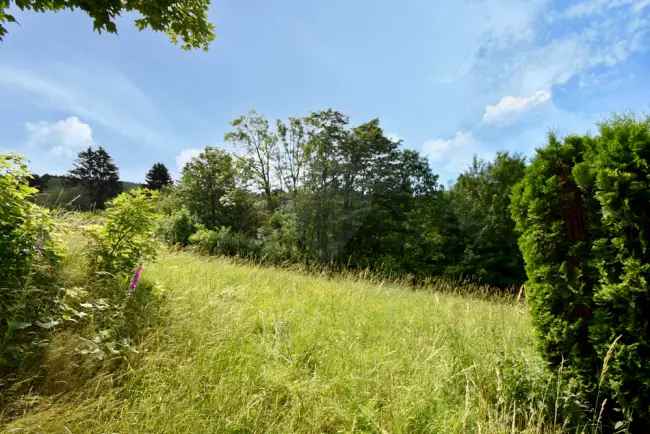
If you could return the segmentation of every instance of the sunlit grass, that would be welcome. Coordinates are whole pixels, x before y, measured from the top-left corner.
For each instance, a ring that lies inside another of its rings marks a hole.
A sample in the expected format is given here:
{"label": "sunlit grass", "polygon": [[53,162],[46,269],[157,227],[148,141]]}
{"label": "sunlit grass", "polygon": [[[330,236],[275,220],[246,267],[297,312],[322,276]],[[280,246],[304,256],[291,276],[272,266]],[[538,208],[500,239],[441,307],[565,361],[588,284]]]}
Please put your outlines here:
{"label": "sunlit grass", "polygon": [[144,340],[125,374],[101,374],[83,390],[40,400],[33,409],[4,428],[10,432],[184,433],[351,432],[554,432],[553,415],[548,413],[548,381],[534,347],[532,330],[526,308],[519,304],[422,290],[349,278],[321,278],[291,271],[238,264],[224,259],[200,257],[189,253],[169,253],[145,268],[144,277],[157,282],[164,296],[163,323]]}

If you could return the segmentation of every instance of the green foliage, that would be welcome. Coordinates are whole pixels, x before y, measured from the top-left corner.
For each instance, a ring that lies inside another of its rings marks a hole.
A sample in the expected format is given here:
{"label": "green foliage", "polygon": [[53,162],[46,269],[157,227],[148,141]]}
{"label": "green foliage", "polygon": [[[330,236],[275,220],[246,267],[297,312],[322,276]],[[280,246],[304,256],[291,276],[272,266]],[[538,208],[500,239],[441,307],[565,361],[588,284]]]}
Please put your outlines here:
{"label": "green foliage", "polygon": [[278,151],[275,157],[276,170],[277,176],[283,186],[291,195],[295,196],[299,188],[302,184],[306,159],[306,147],[307,135],[305,129],[306,127],[302,119],[298,118],[292,117],[286,123],[280,120],[276,120],[276,134],[278,142]]}
{"label": "green foliage", "polygon": [[[135,20],[136,27],[140,30],[147,28],[166,33],[174,44],[180,41],[183,49],[201,48],[206,49],[214,37],[214,27],[207,19],[209,0],[167,0],[145,1],[131,0],[121,1],[117,0],[95,1],[69,0],[15,0],[15,5],[21,10],[28,10],[38,12],[58,11],[66,9],[73,10],[80,9],[87,13],[93,20],[93,26],[96,31],[101,32],[117,33],[116,18],[123,13],[138,12],[141,16]],[[3,0],[0,4],[0,42],[7,33],[4,23],[15,23],[17,19],[7,11],[13,2],[9,0]]]}
{"label": "green foliage", "polygon": [[52,237],[53,224],[47,211],[29,202],[36,190],[28,185],[30,175],[22,158],[16,155],[8,155],[0,154],[0,369],[10,366],[16,367],[29,355],[34,339],[38,334],[36,323],[47,317],[53,308],[53,300],[56,289],[52,284],[57,272],[60,255],[58,245]]}
{"label": "green foliage", "polygon": [[613,342],[617,339],[604,381],[606,389],[611,392],[627,418],[633,421],[632,429],[641,432],[650,427],[650,367],[647,362],[650,350],[650,118],[640,121],[630,117],[620,117],[601,125],[600,134],[587,155],[586,160],[592,162],[591,179],[593,183],[585,185],[584,190],[594,194],[600,209],[597,214],[600,218],[599,239],[595,241],[593,256],[599,279],[594,295],[595,308],[593,324],[590,329],[590,336],[599,358],[604,359]]}
{"label": "green foliage", "polygon": [[650,423],[650,369],[646,361],[650,348],[648,280],[650,276],[650,207],[650,121],[624,117],[602,124],[597,137],[568,137],[562,142],[551,136],[547,147],[538,151],[523,180],[513,191],[513,216],[521,233],[520,242],[528,273],[527,295],[545,356],[554,367],[564,362],[570,375],[577,379],[608,427],[630,421],[631,432],[642,432]]}
{"label": "green foliage", "polygon": [[158,232],[162,237],[165,242],[174,245],[186,246],[189,242],[190,236],[196,232],[198,228],[198,226],[189,212],[186,208],[181,208],[181,209],[163,217],[159,220]]}
{"label": "green foliage", "polygon": [[[53,393],[91,379],[100,368],[114,368],[132,351],[135,342],[155,320],[157,295],[149,284],[143,283],[134,291],[127,292],[126,278],[134,265],[152,257],[157,247],[153,242],[155,194],[133,189],[113,200],[103,219],[104,225],[96,225],[91,231],[90,255],[85,248],[71,252],[62,250],[52,234],[70,230],[59,220],[55,226],[48,212],[29,201],[37,191],[28,185],[29,173],[21,158],[11,155],[0,155],[0,389],[0,415],[4,415],[5,407],[14,396],[36,387]],[[76,231],[86,223],[75,221],[72,225]],[[75,271],[70,271],[71,264],[75,264]]]}
{"label": "green foliage", "polygon": [[[422,279],[454,270],[452,274],[469,276],[504,285],[522,279],[523,272],[507,207],[509,190],[514,180],[521,175],[523,161],[517,158],[501,157],[483,173],[472,175],[484,191],[480,199],[491,211],[480,213],[477,201],[467,188],[455,195],[445,195],[427,160],[415,151],[400,149],[400,144],[386,137],[377,119],[352,128],[344,114],[330,109],[313,113],[304,118],[290,118],[287,122],[277,121],[275,131],[265,118],[254,112],[232,121],[233,129],[225,139],[243,150],[241,158],[210,147],[186,166],[168,214],[186,206],[191,216],[208,229],[228,227],[234,232],[256,237],[262,248],[261,259],[274,263],[301,262],[335,268],[345,267],[374,270],[393,277],[409,275]],[[462,207],[471,204],[475,215],[482,219],[482,236],[470,231],[477,225],[460,225],[453,209]],[[464,247],[468,252],[483,249],[461,265]],[[462,196],[461,205],[454,207],[454,201]],[[499,254],[495,260],[490,255],[495,252]]]}
{"label": "green foliage", "polygon": [[471,167],[461,174],[449,193],[451,205],[458,225],[458,230],[462,237],[462,252],[459,258],[448,268],[447,273],[460,275],[493,285],[504,287],[520,284],[525,280],[523,260],[517,244],[517,239],[510,211],[510,197],[513,186],[523,178],[525,166],[523,157],[516,155],[512,156],[507,153],[498,153],[494,161],[486,162],[475,158]]}
{"label": "green foliage", "polygon": [[109,202],[105,215],[105,224],[93,227],[89,232],[92,241],[90,249],[91,261],[93,270],[110,273],[116,276],[130,275],[134,268],[144,261],[153,259],[156,255],[158,245],[155,241],[155,231],[157,218],[156,205],[157,192],[144,189],[135,189],[121,194]]}
{"label": "green foliage", "polygon": [[242,182],[240,169],[237,165],[232,155],[220,149],[206,147],[203,152],[185,165],[178,188],[178,195],[183,204],[198,221],[210,230],[223,226],[231,227],[237,231],[250,231],[252,227],[253,214],[251,210],[252,205],[248,194],[238,184]]}
{"label": "green foliage", "polygon": [[168,170],[164,164],[160,163],[155,163],[146,175],[145,179],[146,187],[151,190],[159,190],[172,184],[172,180]]}
{"label": "green foliage", "polygon": [[91,208],[103,209],[107,201],[119,193],[121,188],[117,166],[113,162],[109,154],[100,146],[96,151],[90,147],[86,150],[80,152],[72,170],[70,170],[70,178],[84,187],[86,194],[90,197]]}
{"label": "green foliage", "polygon": [[270,263],[279,264],[301,262],[303,254],[299,247],[300,244],[298,222],[297,216],[294,210],[287,206],[277,209],[270,218],[267,224],[261,227],[258,232],[258,236],[261,244],[261,259]]}
{"label": "green foliage", "polygon": [[[57,309],[53,313],[51,323],[53,327],[44,347],[45,351],[40,367],[41,387],[44,392],[55,393],[77,388],[82,390],[86,383],[104,375],[120,374],[120,369],[136,352],[136,346],[158,322],[161,291],[149,280],[142,278],[136,288],[130,287],[131,270],[113,270],[152,258],[158,246],[153,239],[155,220],[152,210],[156,194],[140,189],[134,189],[115,198],[104,215],[72,213],[59,217],[59,227],[66,233],[68,251],[64,259],[60,290],[55,301]],[[105,255],[109,248],[114,251],[113,256]],[[80,231],[79,227],[86,227],[86,231]],[[116,241],[123,237],[127,242]]]}
{"label": "green foliage", "polygon": [[240,148],[244,153],[242,160],[244,168],[263,193],[266,203],[267,210],[271,211],[275,207],[273,193],[275,181],[273,177],[273,163],[278,151],[277,136],[270,131],[268,120],[254,111],[247,115],[239,117],[232,122],[233,131],[225,134],[225,140]]}
{"label": "green foliage", "polygon": [[371,268],[394,277],[405,274],[427,276],[439,273],[442,268],[447,237],[442,216],[445,211],[440,187],[437,183],[437,176],[432,173],[427,161],[416,152],[408,150],[396,150],[396,143],[391,143],[387,153],[367,157],[372,161],[369,172],[371,177],[368,181],[368,204],[360,226],[346,247],[345,255],[350,263],[359,268]]}
{"label": "green foliage", "polygon": [[190,243],[196,246],[202,251],[209,254],[217,255],[236,256],[244,258],[253,259],[259,257],[259,244],[253,239],[240,232],[234,232],[228,227],[222,227],[215,230],[210,230],[203,228],[200,229],[189,238]]}

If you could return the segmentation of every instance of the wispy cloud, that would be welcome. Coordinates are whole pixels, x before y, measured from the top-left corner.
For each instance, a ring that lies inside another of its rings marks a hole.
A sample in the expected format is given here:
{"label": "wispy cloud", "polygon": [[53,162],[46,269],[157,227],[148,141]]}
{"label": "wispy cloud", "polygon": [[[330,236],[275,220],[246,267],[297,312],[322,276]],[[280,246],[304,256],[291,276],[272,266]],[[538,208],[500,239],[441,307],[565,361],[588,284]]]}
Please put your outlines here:
{"label": "wispy cloud", "polygon": [[163,136],[159,128],[163,124],[154,105],[144,93],[130,80],[116,71],[102,71],[86,70],[60,65],[49,65],[47,74],[9,66],[0,66],[0,85],[19,90],[28,95],[27,99],[36,105],[55,110],[67,112],[89,120],[132,140],[154,147]]}
{"label": "wispy cloud", "polygon": [[525,40],[512,40],[502,37],[500,44],[494,44],[488,38],[479,49],[470,73],[480,88],[505,95],[529,95],[541,89],[548,89],[565,84],[575,77],[590,73],[599,68],[611,68],[624,62],[635,54],[642,52],[649,46],[650,20],[647,13],[650,0],[618,0],[610,1],[592,0],[575,5],[567,10],[555,10],[549,7],[537,11],[538,17],[529,18],[531,37]]}
{"label": "wispy cloud", "polygon": [[613,9],[628,7],[633,11],[637,13],[642,12],[646,7],[650,6],[650,0],[588,0],[573,5],[566,9],[563,15],[564,18],[582,18],[597,14],[601,14]]}

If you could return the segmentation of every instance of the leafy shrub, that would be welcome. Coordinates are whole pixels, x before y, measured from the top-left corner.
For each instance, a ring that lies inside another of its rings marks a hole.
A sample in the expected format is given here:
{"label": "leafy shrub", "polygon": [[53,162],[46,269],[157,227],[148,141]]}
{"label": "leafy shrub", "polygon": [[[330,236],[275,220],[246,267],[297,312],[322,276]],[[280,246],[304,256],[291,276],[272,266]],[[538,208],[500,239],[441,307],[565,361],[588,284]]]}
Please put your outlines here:
{"label": "leafy shrub", "polygon": [[263,260],[278,264],[288,262],[296,262],[300,260],[302,255],[299,248],[298,225],[297,217],[295,213],[284,208],[280,208],[273,213],[270,218],[268,223],[260,228],[258,232],[258,236],[261,241],[261,256]]}
{"label": "leafy shrub", "polygon": [[255,240],[248,237],[244,234],[238,232],[234,232],[228,227],[222,227],[215,231],[202,228],[190,237],[190,243],[196,246],[202,251],[206,253],[215,255],[238,256],[244,258],[255,258],[259,257],[260,249],[259,243]]}
{"label": "leafy shrub", "polygon": [[513,191],[513,217],[521,234],[519,242],[525,259],[528,278],[527,295],[544,354],[552,366],[559,366],[564,359],[568,374],[577,380],[607,428],[620,427],[629,422],[631,432],[643,432],[644,427],[650,426],[650,365],[646,362],[650,351],[650,296],[648,285],[650,281],[650,120],[638,121],[632,118],[618,118],[602,125],[598,137],[568,137],[562,143],[552,136],[547,147],[538,151],[523,180]]}
{"label": "leafy shrub", "polygon": [[158,228],[158,232],[165,242],[174,245],[186,246],[189,242],[189,238],[198,229],[197,225],[187,209],[182,207],[181,209],[172,213],[171,215],[161,218]]}
{"label": "leafy shrub", "polygon": [[[70,245],[70,255],[66,259],[66,277],[57,301],[58,310],[52,321],[56,327],[46,348],[42,365],[45,392],[58,393],[70,387],[77,387],[94,377],[99,370],[110,371],[117,369],[133,354],[140,339],[157,322],[159,307],[159,291],[149,282],[143,279],[134,289],[129,284],[133,268],[144,261],[154,258],[158,244],[154,236],[158,216],[154,211],[156,195],[146,190],[131,190],[115,198],[102,216],[83,215],[84,221],[61,221],[62,227],[67,223],[73,231],[81,225],[90,223],[90,218],[96,222],[86,233],[90,238]],[[74,375],[74,382],[65,378]]]}
{"label": "leafy shrub", "polygon": [[47,211],[29,202],[36,190],[28,185],[30,176],[23,159],[15,155],[0,155],[0,368],[19,366],[28,355],[38,333],[36,325],[45,319],[54,307],[53,303],[57,289],[52,284],[57,271],[60,252],[57,244],[51,235],[53,224]]}
{"label": "leafy shrub", "polygon": [[135,189],[121,194],[109,202],[105,215],[106,223],[102,226],[95,226],[89,232],[91,239],[91,264],[94,271],[108,272],[114,275],[129,275],[136,266],[144,261],[155,257],[158,245],[155,241],[155,229],[158,216],[155,207],[157,193],[144,189]]}

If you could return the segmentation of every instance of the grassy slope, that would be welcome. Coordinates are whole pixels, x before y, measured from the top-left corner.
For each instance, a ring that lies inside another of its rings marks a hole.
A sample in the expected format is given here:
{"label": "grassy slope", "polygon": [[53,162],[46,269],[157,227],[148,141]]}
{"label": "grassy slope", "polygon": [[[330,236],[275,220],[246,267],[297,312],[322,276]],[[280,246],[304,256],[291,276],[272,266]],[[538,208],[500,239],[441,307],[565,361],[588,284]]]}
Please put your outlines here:
{"label": "grassy slope", "polygon": [[276,269],[237,265],[225,260],[180,253],[168,254],[145,269],[145,277],[156,280],[166,295],[165,323],[144,341],[139,358],[117,388],[100,384],[84,398],[67,394],[53,403],[12,422],[6,429],[25,428],[30,432],[200,433],[205,432],[511,432],[514,412],[520,415],[516,428],[536,432],[546,431],[537,407],[526,407],[509,399],[519,388],[540,376],[541,364],[534,351],[529,319],[524,306],[380,285],[348,279],[324,279]]}

